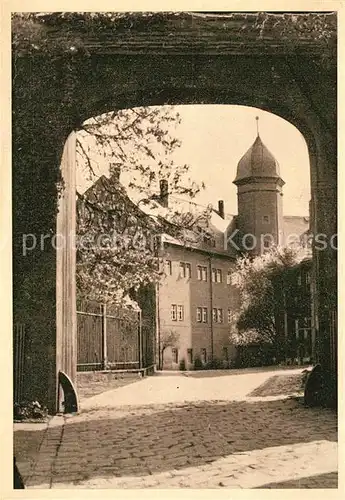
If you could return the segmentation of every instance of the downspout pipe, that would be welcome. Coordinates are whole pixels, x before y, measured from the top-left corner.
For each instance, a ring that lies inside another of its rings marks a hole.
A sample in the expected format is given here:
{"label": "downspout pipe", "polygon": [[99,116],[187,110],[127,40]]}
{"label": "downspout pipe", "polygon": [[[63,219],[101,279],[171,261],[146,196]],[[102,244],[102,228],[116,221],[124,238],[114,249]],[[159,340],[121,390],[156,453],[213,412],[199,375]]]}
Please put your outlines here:
{"label": "downspout pipe", "polygon": [[156,344],[156,350],[158,350],[158,354],[156,351],[155,358],[157,362],[158,360],[158,369],[161,370],[163,369],[161,357],[161,338],[160,317],[160,305],[159,296],[160,290],[159,283],[157,283],[156,286]]}
{"label": "downspout pipe", "polygon": [[212,259],[210,255],[209,257],[209,269],[210,289],[210,323],[211,343],[211,360],[213,360],[214,356],[214,342],[213,321],[213,292],[212,271]]}

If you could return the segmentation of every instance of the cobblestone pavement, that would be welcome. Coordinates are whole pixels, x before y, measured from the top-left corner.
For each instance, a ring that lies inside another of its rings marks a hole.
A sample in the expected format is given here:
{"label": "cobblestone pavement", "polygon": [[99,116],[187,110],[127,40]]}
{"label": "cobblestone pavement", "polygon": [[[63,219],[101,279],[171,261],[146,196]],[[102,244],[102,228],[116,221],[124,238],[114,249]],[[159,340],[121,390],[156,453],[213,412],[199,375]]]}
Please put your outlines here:
{"label": "cobblestone pavement", "polygon": [[[77,416],[55,416],[45,428],[23,424],[16,425],[15,448],[19,467],[29,488],[337,488],[337,416],[331,409],[308,409],[296,399],[286,398],[286,394],[256,397],[249,396],[260,386],[269,388],[269,381],[292,374],[264,372],[196,378],[180,375],[168,377],[152,377],[90,399]],[[200,398],[200,384],[203,384],[203,398]]]}

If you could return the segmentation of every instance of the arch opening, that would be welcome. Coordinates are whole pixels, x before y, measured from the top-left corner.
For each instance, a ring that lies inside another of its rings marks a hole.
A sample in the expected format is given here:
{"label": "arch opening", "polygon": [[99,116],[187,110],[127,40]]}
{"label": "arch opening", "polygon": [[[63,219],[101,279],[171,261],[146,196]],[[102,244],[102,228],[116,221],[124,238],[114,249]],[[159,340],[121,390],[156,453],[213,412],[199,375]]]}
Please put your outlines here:
{"label": "arch opening", "polygon": [[[195,163],[194,176],[200,182],[206,174],[211,184],[211,190],[197,194],[194,200],[187,203],[206,208],[211,200],[214,212],[224,220],[238,217],[236,187],[233,183],[236,177],[237,164],[259,135],[280,164],[279,174],[285,181],[287,186],[291,185],[287,208],[283,211],[276,194],[271,197],[271,207],[265,207],[268,192],[272,191],[271,185],[261,187],[261,191],[267,193],[257,203],[258,211],[256,225],[262,225],[261,232],[265,237],[261,240],[265,251],[269,232],[279,224],[289,226],[291,232],[301,234],[309,231],[309,216],[310,186],[308,175],[310,169],[307,145],[301,133],[291,123],[261,109],[246,106],[210,105],[183,105],[172,107],[182,116],[182,121],[175,131],[183,145],[172,155],[177,162]],[[215,357],[222,357],[226,348],[226,357],[227,367],[231,364],[230,352],[235,350],[223,339],[210,341],[212,345],[192,347],[195,332],[190,327],[190,341],[183,340],[183,354],[179,353],[176,345],[164,345],[165,365],[159,365],[163,358],[158,360],[159,366],[178,368],[182,357],[185,361],[193,359],[193,351],[202,353],[202,358],[208,362],[210,353]],[[203,323],[209,331],[209,318],[214,312],[196,304],[196,299],[191,291],[184,304],[179,304],[177,298],[175,310],[170,310],[167,304],[159,305],[160,311],[158,316],[157,335],[161,337],[172,316],[178,321],[179,315],[185,319],[187,308],[189,317],[193,316],[196,308],[197,322]],[[96,179],[105,174],[110,177],[109,164],[114,158],[111,153],[107,160],[102,160],[103,165],[88,183],[84,183],[81,175],[77,181],[77,188],[83,193],[92,187]],[[207,267],[195,263],[180,270],[184,277],[195,275],[195,280],[207,275]],[[216,308],[215,323],[228,324],[232,316],[225,317],[225,306]],[[150,187],[155,195],[159,194],[159,175]],[[289,318],[290,335],[295,335],[295,318]],[[90,135],[83,129],[75,135],[80,140]],[[312,353],[308,343],[308,358],[310,362],[315,355],[315,345]],[[215,283],[225,270],[215,269]],[[103,116],[116,120],[116,111]],[[85,121],[83,127],[93,125],[93,118]],[[296,348],[296,355],[290,357],[294,362],[299,359],[297,352],[302,350]],[[169,203],[174,204],[174,195],[169,192]],[[216,236],[213,240],[213,251],[219,242]],[[120,173],[121,184],[128,186],[123,177]],[[135,108],[133,112],[137,113],[144,108]],[[167,273],[172,275],[174,271],[169,267]],[[315,324],[312,337],[315,343]],[[243,215],[250,218],[250,210]],[[111,126],[106,122],[109,134]],[[291,144],[295,144],[295,152],[291,148]],[[212,268],[209,277],[211,281],[213,272]],[[160,344],[161,340],[156,338],[156,343]],[[301,171],[305,174],[301,181]],[[98,162],[94,158],[94,166]],[[170,266],[173,262],[168,258]],[[127,113],[133,113],[130,108]],[[185,262],[180,255],[180,261]],[[309,309],[305,314],[311,314]]]}

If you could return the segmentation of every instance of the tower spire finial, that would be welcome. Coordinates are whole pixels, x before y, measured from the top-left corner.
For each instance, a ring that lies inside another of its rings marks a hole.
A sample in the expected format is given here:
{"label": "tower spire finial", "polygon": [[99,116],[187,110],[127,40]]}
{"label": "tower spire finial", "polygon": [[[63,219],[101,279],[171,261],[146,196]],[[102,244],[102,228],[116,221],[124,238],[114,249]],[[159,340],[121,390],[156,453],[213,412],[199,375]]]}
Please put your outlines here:
{"label": "tower spire finial", "polygon": [[255,119],[256,119],[257,133],[258,138],[259,136],[259,118],[257,115]]}

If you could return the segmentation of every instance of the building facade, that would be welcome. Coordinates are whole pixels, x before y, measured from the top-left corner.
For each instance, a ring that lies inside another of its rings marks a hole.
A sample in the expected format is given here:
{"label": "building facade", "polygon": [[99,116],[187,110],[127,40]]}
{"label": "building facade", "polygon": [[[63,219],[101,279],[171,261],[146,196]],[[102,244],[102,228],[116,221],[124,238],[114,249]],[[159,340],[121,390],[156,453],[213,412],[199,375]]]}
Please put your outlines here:
{"label": "building facade", "polygon": [[[279,164],[264,144],[258,133],[254,143],[239,161],[234,183],[237,187],[238,215],[226,214],[224,200],[219,200],[217,209],[213,209],[207,222],[196,217],[194,226],[188,238],[180,240],[166,234],[161,235],[160,253],[162,260],[162,278],[158,285],[147,287],[137,292],[135,297],[142,311],[144,339],[143,356],[148,364],[156,363],[159,368],[177,370],[183,365],[188,369],[217,361],[218,366],[227,368],[235,365],[238,354],[237,348],[230,341],[230,332],[234,325],[234,317],[240,306],[240,293],[233,280],[237,258],[246,254],[257,256],[276,246],[293,243],[292,235],[299,242],[302,236],[307,234],[309,229],[309,217],[285,216],[283,212],[283,190],[284,182],[280,175]],[[311,294],[309,289],[310,281],[306,270],[312,261],[308,260],[291,271],[286,289],[284,321],[283,329],[289,340],[286,356],[291,362],[314,358],[315,336],[312,321]],[[158,212],[154,214],[151,207],[144,215],[148,221],[152,215],[164,216],[170,205],[169,188],[166,181],[160,181],[160,194],[151,197]],[[103,176],[91,187],[87,195],[91,202],[96,193],[99,197],[108,180]],[[121,195],[115,202],[123,205],[136,215],[143,210],[126,198],[122,190]],[[112,197],[112,190],[108,189],[106,195]],[[116,182],[120,182],[118,171]]]}
{"label": "building facade", "polygon": [[[193,367],[196,359],[203,364],[217,359],[223,367],[230,367],[236,363],[237,350],[229,341],[234,313],[239,310],[240,300],[238,288],[234,285],[232,276],[237,258],[246,253],[259,255],[276,245],[293,244],[295,238],[297,244],[309,228],[309,217],[283,216],[283,190],[284,182],[280,175],[279,164],[263,143],[258,133],[252,146],[239,161],[235,181],[238,193],[238,216],[224,215],[224,201],[219,201],[218,210],[214,210],[207,230],[207,237],[188,247],[181,242],[166,238],[164,244],[165,275],[157,289],[157,346],[173,331],[179,342],[164,349],[164,355],[159,364],[163,369],[178,369],[182,360],[187,369]],[[300,280],[307,280],[303,264],[289,274],[292,285],[288,288],[287,307],[285,314],[285,334],[293,340],[289,343],[291,360],[312,358],[313,336],[310,291],[306,288],[310,282],[303,287],[299,285]]]}
{"label": "building facade", "polygon": [[202,248],[195,248],[187,249],[169,243],[165,249],[165,277],[158,287],[158,342],[162,341],[172,331],[178,335],[178,345],[172,346],[165,350],[163,364],[164,368],[178,369],[183,359],[188,369],[193,366],[197,358],[204,364],[216,359],[221,360],[227,368],[233,356],[234,347],[229,343],[229,328],[232,320],[231,316],[238,308],[239,294],[232,282],[232,276],[235,265],[235,259],[214,249],[209,251]]}

